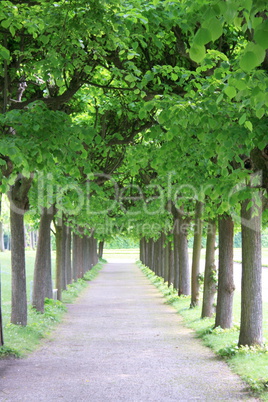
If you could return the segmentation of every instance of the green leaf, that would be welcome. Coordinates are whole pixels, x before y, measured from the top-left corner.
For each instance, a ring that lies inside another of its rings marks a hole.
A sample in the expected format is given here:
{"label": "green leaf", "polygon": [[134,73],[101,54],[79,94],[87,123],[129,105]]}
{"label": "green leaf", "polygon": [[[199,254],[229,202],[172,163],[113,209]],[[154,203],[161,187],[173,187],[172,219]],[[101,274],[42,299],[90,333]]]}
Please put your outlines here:
{"label": "green leaf", "polygon": [[211,40],[214,41],[218,39],[222,34],[223,32],[222,23],[215,17],[212,18],[204,22],[202,26],[208,30],[210,34]]}
{"label": "green leaf", "polygon": [[225,87],[224,91],[229,98],[231,99],[235,97],[237,93],[236,89],[235,88],[231,86],[226,86],[228,87]]}
{"label": "green leaf", "polygon": [[136,80],[134,76],[130,74],[128,74],[125,78],[126,80],[130,82],[134,82]]}
{"label": "green leaf", "polygon": [[253,128],[252,123],[249,121],[245,121],[245,127],[249,129],[249,131],[251,131],[252,133]]}
{"label": "green leaf", "polygon": [[267,49],[268,47],[268,19],[261,24],[256,27],[254,35],[254,39],[256,43],[264,49]]}
{"label": "green leaf", "polygon": [[243,125],[245,123],[247,116],[247,114],[245,113],[240,117],[239,121],[239,125]]}
{"label": "green leaf", "polygon": [[4,47],[0,44],[0,55],[4,60],[8,60],[10,58],[10,54],[9,50]]}
{"label": "green leaf", "polygon": [[194,38],[194,45],[201,46],[210,42],[212,39],[211,33],[209,29],[205,28],[200,28],[197,32]]}
{"label": "green leaf", "polygon": [[200,63],[204,58],[206,54],[206,51],[205,46],[199,46],[195,44],[191,47],[189,54],[190,54],[190,58],[194,61],[198,63]]}
{"label": "green leaf", "polygon": [[139,112],[139,119],[141,119],[141,120],[145,118],[146,118],[147,114],[147,113],[144,109],[140,109]]}
{"label": "green leaf", "polygon": [[14,27],[12,24],[9,28],[9,30],[12,36],[14,37],[16,32]]}
{"label": "green leaf", "polygon": [[256,115],[260,120],[262,118],[265,112],[266,111],[262,108],[256,111]]}
{"label": "green leaf", "polygon": [[11,25],[12,21],[12,19],[9,19],[1,21],[1,24],[3,28],[7,28]]}
{"label": "green leaf", "polygon": [[216,104],[219,104],[222,100],[224,95],[221,93],[217,99],[216,102]]}
{"label": "green leaf", "polygon": [[265,57],[265,50],[260,46],[253,43],[250,43],[247,47],[245,52],[243,56],[241,57],[240,64],[241,69],[247,72],[251,71],[251,70],[260,65],[263,61]]}

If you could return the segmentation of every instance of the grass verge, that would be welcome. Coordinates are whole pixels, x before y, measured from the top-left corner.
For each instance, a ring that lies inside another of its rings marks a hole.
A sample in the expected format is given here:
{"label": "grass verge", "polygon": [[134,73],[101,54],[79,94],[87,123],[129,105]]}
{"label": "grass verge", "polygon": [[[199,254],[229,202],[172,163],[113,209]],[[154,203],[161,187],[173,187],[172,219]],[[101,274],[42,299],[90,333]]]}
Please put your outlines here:
{"label": "grass verge", "polygon": [[[165,283],[163,279],[157,276],[147,267],[138,262],[140,269],[159,290],[164,295],[167,304],[172,305],[183,318],[186,326],[192,329],[196,332],[196,336],[202,339],[205,345],[209,347],[219,356],[227,361],[232,370],[240,376],[248,385],[251,391],[261,400],[268,401],[268,347],[244,347],[238,348],[239,326],[237,323],[230,329],[214,328],[215,318],[209,318],[201,319],[201,307],[189,308],[190,304],[190,297],[186,296],[179,297],[175,291]],[[234,304],[234,319],[238,322],[240,307],[239,295],[236,294]],[[264,332],[264,336],[268,337],[268,330],[267,326],[268,318],[268,305],[264,302]]]}
{"label": "grass verge", "polygon": [[4,346],[0,347],[0,358],[13,357],[23,357],[37,348],[41,339],[47,337],[49,334],[62,319],[67,310],[66,304],[71,304],[76,299],[83,289],[84,289],[88,286],[88,282],[93,280],[96,277],[103,265],[103,262],[100,262],[84,275],[84,277],[73,283],[67,286],[67,290],[62,292],[62,301],[47,299],[45,301],[45,309],[44,314],[37,312],[29,303],[28,308],[28,322],[27,326],[20,326],[12,324],[7,320],[7,316],[10,317],[10,307],[5,309],[5,317],[3,330],[4,334]]}

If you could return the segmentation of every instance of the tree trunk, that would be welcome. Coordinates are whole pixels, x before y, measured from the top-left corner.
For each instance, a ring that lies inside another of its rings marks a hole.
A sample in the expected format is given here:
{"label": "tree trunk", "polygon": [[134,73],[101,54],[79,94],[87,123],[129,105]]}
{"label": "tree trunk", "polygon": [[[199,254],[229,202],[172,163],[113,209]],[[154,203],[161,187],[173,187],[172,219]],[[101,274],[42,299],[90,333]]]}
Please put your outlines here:
{"label": "tree trunk", "polygon": [[1,220],[0,221],[0,252],[4,252],[5,250],[4,241],[4,237],[3,224]]}
{"label": "tree trunk", "polygon": [[[262,269],[261,256],[262,252],[261,237],[261,231],[262,209],[256,205],[252,200],[245,200],[242,204],[241,212],[242,228],[242,278],[241,301],[241,321],[239,341],[239,345],[246,345],[250,346],[255,345],[262,345],[263,341],[262,328]],[[253,205],[249,205],[252,201]]]}
{"label": "tree trunk", "polygon": [[61,288],[62,290],[66,290],[67,288],[67,282],[66,263],[66,256],[67,238],[67,227],[65,224],[65,219],[63,220],[62,221],[62,259],[61,263],[62,267],[61,266],[62,271],[61,280]]}
{"label": "tree trunk", "polygon": [[98,255],[101,260],[103,258],[104,244],[104,240],[100,241],[99,242],[99,250]]}
{"label": "tree trunk", "polygon": [[79,234],[76,240],[77,244],[76,245],[77,257],[76,255],[77,269],[77,276],[78,278],[82,278],[83,274],[83,239]]}
{"label": "tree trunk", "polygon": [[0,193],[0,252],[4,252],[5,251],[4,240],[3,224],[1,219],[2,213],[2,193]]}
{"label": "tree trunk", "polygon": [[179,271],[179,285],[178,294],[179,296],[184,295],[190,295],[190,273],[189,266],[188,243],[188,239],[187,241],[189,222],[185,220],[180,216],[178,219],[179,237],[178,252],[179,250],[179,262],[180,266]]}
{"label": "tree trunk", "polygon": [[215,312],[215,297],[217,290],[216,268],[215,261],[215,255],[216,233],[216,221],[210,220],[208,223],[207,233],[206,252],[206,256],[204,278],[204,284],[203,297],[202,312],[201,317],[203,318],[208,317],[212,317]]}
{"label": "tree trunk", "polygon": [[145,264],[145,259],[144,261],[145,253],[145,239],[143,236],[140,240],[140,255],[139,253],[140,261],[143,263],[141,264]]}
{"label": "tree trunk", "polygon": [[12,242],[11,243],[11,255],[12,277],[12,300],[11,323],[26,326],[27,324],[27,307],[26,284],[25,254],[24,241],[24,216],[21,214],[17,214],[11,207],[10,213],[11,235]]}
{"label": "tree trunk", "polygon": [[71,284],[72,282],[73,275],[72,270],[71,251],[72,245],[72,239],[71,228],[69,227],[67,227],[66,240],[65,255],[66,273],[66,278],[67,284]]}
{"label": "tree trunk", "polygon": [[155,272],[157,276],[160,276],[161,268],[161,256],[162,250],[161,248],[162,244],[161,239],[161,235],[156,242],[155,245],[155,254],[156,252],[155,259],[156,260],[155,267]]}
{"label": "tree trunk", "polygon": [[165,258],[164,275],[164,282],[168,282],[169,277],[169,273],[170,267],[169,268],[170,259],[169,261],[170,248],[170,244],[168,240],[168,237],[166,237],[166,241],[164,251]]}
{"label": "tree trunk", "polygon": [[54,223],[55,228],[56,232],[56,283],[57,295],[57,299],[61,301],[62,299],[62,261],[63,263],[62,255],[63,251],[62,244],[62,227],[61,220],[58,224]]}
{"label": "tree trunk", "polygon": [[91,241],[90,237],[85,235],[83,238],[83,275],[89,270],[91,269],[91,265],[90,260],[91,260],[90,255],[90,245]]}
{"label": "tree trunk", "polygon": [[233,309],[233,298],[235,287],[233,277],[233,233],[234,225],[231,216],[225,215],[219,217],[219,264],[218,287],[215,327],[219,326],[224,329],[232,327]]}
{"label": "tree trunk", "polygon": [[28,193],[30,189],[33,178],[27,179],[23,177],[18,177],[13,185],[11,186],[8,194],[10,202],[10,215],[11,237],[12,238],[11,245],[11,259],[12,281],[12,295],[11,318],[11,323],[24,326],[27,325],[27,306],[26,283],[25,256],[24,239],[25,241],[24,224],[24,213],[28,210],[29,206]]}
{"label": "tree trunk", "polygon": [[52,210],[48,210],[45,207],[42,212],[40,223],[38,240],[35,261],[34,273],[33,294],[32,304],[35,309],[43,313],[44,311],[44,298],[53,298],[52,285],[51,262],[51,243],[50,230],[51,222],[53,217]]}
{"label": "tree trunk", "polygon": [[174,250],[172,246],[173,246],[171,239],[169,242],[169,267],[168,282],[168,286],[174,285]]}
{"label": "tree trunk", "polygon": [[73,276],[73,281],[76,281],[78,277],[77,269],[78,263],[78,238],[79,236],[75,233],[73,231],[73,237],[72,258]]}
{"label": "tree trunk", "polygon": [[179,288],[179,246],[179,235],[175,230],[173,235],[174,241],[174,280],[174,287],[177,291]]}
{"label": "tree trunk", "polygon": [[191,289],[191,302],[190,307],[193,308],[199,305],[199,300],[200,284],[199,280],[200,272],[200,262],[202,243],[202,237],[203,223],[202,219],[203,207],[203,203],[199,201],[196,201],[195,213],[194,238],[192,261]]}

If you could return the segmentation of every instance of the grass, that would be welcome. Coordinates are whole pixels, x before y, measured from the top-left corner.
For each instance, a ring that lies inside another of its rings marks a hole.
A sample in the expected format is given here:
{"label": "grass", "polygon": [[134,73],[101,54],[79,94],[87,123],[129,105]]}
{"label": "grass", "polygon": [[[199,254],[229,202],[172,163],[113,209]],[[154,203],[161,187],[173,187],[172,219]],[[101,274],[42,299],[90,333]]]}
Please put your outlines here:
{"label": "grass", "polygon": [[[215,318],[209,318],[201,319],[201,306],[189,309],[190,303],[190,297],[178,297],[176,292],[164,282],[162,278],[157,277],[151,270],[140,263],[137,263],[144,273],[166,298],[166,303],[172,305],[184,319],[184,325],[191,328],[196,332],[196,336],[202,339],[205,345],[211,348],[217,355],[226,360],[234,372],[240,375],[243,380],[247,383],[249,387],[261,400],[268,401],[268,347],[261,347],[250,348],[246,347],[238,348],[237,346],[239,335],[240,304],[240,295],[236,291],[234,299],[234,324],[233,328],[226,330],[219,328],[214,328]],[[264,303],[263,309],[264,315],[263,323],[264,331],[264,338],[268,339],[268,303]]]}
{"label": "grass", "polygon": [[[46,299],[45,304],[45,313],[41,314],[31,307],[30,301],[31,297],[31,284],[33,277],[35,252],[30,251],[26,251],[26,267],[28,310],[28,322],[27,326],[19,326],[10,323],[11,307],[11,283],[10,260],[10,252],[1,253],[0,257],[2,273],[1,277],[2,293],[2,316],[3,320],[4,346],[0,348],[0,358],[10,356],[19,357],[23,357],[37,348],[42,338],[47,337],[56,325],[61,321],[63,316],[67,310],[66,304],[73,303],[82,290],[88,286],[88,281],[93,280],[98,273],[102,266],[101,262],[85,274],[83,278],[75,282],[68,286],[67,290],[62,292],[62,302],[50,299]],[[55,261],[55,255],[51,256]]]}

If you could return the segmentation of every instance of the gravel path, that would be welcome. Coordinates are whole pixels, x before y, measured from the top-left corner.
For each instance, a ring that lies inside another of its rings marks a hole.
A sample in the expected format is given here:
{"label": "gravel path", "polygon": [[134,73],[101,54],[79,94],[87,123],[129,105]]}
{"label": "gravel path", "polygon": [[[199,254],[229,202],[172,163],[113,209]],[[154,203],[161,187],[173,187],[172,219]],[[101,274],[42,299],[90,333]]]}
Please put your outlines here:
{"label": "gravel path", "polygon": [[223,361],[219,361],[209,349],[203,346],[199,340],[194,338],[193,332],[182,325],[180,317],[173,308],[165,304],[162,296],[134,264],[114,264],[106,264],[98,276],[81,295],[75,304],[69,306],[64,321],[42,345],[38,350],[25,359],[0,361],[0,401],[66,401],[71,402],[88,401],[93,402],[120,401],[133,402],[206,401],[229,400],[233,401],[248,400],[255,400],[248,395],[245,386],[237,376],[233,374]]}

